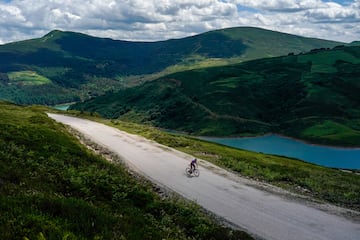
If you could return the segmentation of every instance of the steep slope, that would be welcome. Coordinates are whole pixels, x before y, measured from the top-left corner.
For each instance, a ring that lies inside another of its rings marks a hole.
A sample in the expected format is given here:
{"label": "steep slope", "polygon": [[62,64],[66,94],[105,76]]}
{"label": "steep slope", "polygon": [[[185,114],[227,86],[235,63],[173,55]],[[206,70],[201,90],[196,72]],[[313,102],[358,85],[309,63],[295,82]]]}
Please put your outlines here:
{"label": "steep slope", "polygon": [[331,50],[313,50],[312,53],[257,60],[229,66],[199,69],[172,74],[141,86],[112,93],[75,105],[74,109],[96,112],[108,118],[119,118],[142,122],[148,122],[156,126],[188,132],[201,135],[219,135],[223,136],[275,132],[323,143],[360,146],[360,111],[358,107],[360,103],[360,47],[338,47]]}
{"label": "steep slope", "polygon": [[[132,81],[144,81],[144,75],[157,73],[162,71],[166,73],[207,66],[219,65],[259,58],[277,56],[309,51],[315,48],[330,48],[343,43],[302,37],[256,28],[232,28],[209,32],[186,38],[155,42],[132,42],[93,37],[81,33],[53,31],[41,38],[7,44],[0,46],[0,98],[27,104],[35,103],[48,104],[76,101],[100,95],[107,91],[120,88],[132,83]],[[23,81],[13,79],[14,74],[26,76]],[[45,78],[50,81],[39,84],[38,78]],[[138,77],[127,80],[129,75]],[[28,76],[39,76],[34,79]]]}
{"label": "steep slope", "polygon": [[163,199],[153,190],[153,186],[147,182],[131,176],[122,165],[110,163],[104,159],[89,152],[74,136],[70,135],[64,127],[49,119],[42,108],[36,107],[22,107],[0,101],[0,210],[1,214],[0,223],[1,239],[185,239],[254,239],[247,234],[221,226],[202,212],[197,206],[169,198]]}

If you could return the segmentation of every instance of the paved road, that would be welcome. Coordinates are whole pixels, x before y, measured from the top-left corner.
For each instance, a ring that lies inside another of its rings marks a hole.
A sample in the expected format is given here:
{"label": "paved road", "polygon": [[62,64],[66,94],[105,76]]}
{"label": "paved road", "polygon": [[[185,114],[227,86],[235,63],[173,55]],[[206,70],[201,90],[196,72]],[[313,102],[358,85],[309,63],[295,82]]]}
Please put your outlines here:
{"label": "paved road", "polygon": [[[129,134],[95,122],[67,116],[54,114],[48,114],[51,118],[70,126],[104,147],[117,154],[132,168],[156,183],[167,187],[189,199],[195,201],[205,208],[238,226],[259,239],[274,240],[360,240],[360,222],[342,217],[320,209],[308,203],[291,198],[260,189],[252,181],[236,176],[205,161],[200,160],[200,178],[190,178],[185,176],[184,169],[191,160],[191,156],[166,147],[138,136]],[[332,211],[337,211],[334,206]]]}

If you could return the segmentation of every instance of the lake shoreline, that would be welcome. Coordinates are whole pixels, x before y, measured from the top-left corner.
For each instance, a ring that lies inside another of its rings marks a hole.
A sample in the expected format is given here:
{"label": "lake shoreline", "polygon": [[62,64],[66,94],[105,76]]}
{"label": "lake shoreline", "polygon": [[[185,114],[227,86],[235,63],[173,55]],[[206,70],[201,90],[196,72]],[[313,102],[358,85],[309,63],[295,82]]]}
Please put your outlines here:
{"label": "lake shoreline", "polygon": [[70,106],[76,103],[77,102],[72,102],[68,103],[64,103],[50,106],[52,108],[59,109],[57,110],[67,111]]}
{"label": "lake shoreline", "polygon": [[[191,136],[194,137],[204,140],[203,138],[207,138],[216,139],[216,138],[220,139],[224,138],[233,139],[238,139],[253,138],[269,136],[277,136],[295,141],[303,143],[309,145],[323,147],[335,148],[342,149],[356,150],[360,150],[360,146],[351,147],[347,146],[333,145],[328,145],[317,143],[312,142],[305,140],[296,138],[281,134],[277,133],[267,133],[262,135],[246,136]],[[187,135],[190,136],[192,135]]]}
{"label": "lake shoreline", "polygon": [[215,143],[234,148],[249,151],[292,158],[329,168],[340,169],[359,172],[360,170],[360,148],[332,146],[309,143],[279,134],[266,134],[261,136],[245,137],[196,137],[201,140]]}

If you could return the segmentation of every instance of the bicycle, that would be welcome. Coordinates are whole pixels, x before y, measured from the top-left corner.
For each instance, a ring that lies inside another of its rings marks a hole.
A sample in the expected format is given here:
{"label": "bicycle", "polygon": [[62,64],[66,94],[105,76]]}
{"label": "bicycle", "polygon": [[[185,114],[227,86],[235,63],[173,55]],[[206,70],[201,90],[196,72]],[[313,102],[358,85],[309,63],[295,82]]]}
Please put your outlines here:
{"label": "bicycle", "polygon": [[187,166],[185,170],[185,174],[189,177],[196,176],[194,177],[199,177],[200,173],[199,169],[196,167],[195,168],[195,169],[191,171],[191,166],[189,166],[191,165]]}

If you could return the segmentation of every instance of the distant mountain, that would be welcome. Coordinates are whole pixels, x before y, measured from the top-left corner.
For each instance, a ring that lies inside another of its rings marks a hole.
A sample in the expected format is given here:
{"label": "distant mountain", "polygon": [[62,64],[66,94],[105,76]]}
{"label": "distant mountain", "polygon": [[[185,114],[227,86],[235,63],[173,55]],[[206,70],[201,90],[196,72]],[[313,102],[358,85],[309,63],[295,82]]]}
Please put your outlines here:
{"label": "distant mountain", "polygon": [[239,27],[213,31],[186,38],[154,42],[133,42],[94,37],[80,33],[66,32],[55,30],[40,38],[0,45],[0,98],[27,104],[35,103],[48,104],[77,101],[100,95],[107,91],[116,89],[148,79],[147,74],[163,74],[183,70],[227,64],[261,58],[278,56],[309,51],[318,48],[331,48],[344,43],[296,36],[257,28]]}
{"label": "distant mountain", "polygon": [[198,69],[175,73],[144,84],[139,86],[112,93],[75,105],[74,109],[99,113],[103,116],[109,118],[117,118],[145,123],[150,123],[159,127],[178,130],[200,135],[210,135],[227,136],[257,134],[274,132],[322,143],[360,146],[360,47],[347,47],[341,46],[330,50],[326,49],[313,50],[309,53],[256,60],[228,66]]}
{"label": "distant mountain", "polygon": [[360,41],[354,41],[349,44],[347,45],[350,46],[360,46]]}

